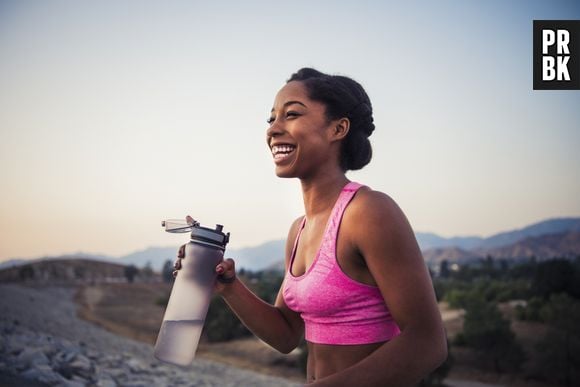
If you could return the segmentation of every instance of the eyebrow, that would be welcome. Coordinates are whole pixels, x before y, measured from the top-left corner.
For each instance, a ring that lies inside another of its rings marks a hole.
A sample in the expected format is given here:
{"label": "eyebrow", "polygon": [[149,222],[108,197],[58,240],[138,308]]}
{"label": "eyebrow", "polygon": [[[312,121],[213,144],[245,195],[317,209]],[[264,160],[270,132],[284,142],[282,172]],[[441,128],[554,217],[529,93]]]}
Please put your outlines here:
{"label": "eyebrow", "polygon": [[[293,104],[297,104],[301,105],[306,108],[307,106],[303,103],[299,101],[295,100],[290,100],[292,101],[288,101],[283,104],[283,108],[287,107],[288,106]],[[276,109],[272,108],[271,112],[272,112]]]}

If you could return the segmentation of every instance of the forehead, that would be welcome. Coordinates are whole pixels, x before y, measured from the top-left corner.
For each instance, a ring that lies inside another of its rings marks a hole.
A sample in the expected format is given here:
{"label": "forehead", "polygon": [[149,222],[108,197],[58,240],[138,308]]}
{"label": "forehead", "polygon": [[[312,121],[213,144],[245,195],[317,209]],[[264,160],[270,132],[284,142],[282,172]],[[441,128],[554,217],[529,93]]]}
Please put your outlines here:
{"label": "forehead", "polygon": [[299,101],[307,105],[312,102],[308,96],[306,88],[302,82],[298,81],[292,81],[283,86],[278,92],[275,98],[274,103],[274,109],[281,108],[286,102],[291,101]]}

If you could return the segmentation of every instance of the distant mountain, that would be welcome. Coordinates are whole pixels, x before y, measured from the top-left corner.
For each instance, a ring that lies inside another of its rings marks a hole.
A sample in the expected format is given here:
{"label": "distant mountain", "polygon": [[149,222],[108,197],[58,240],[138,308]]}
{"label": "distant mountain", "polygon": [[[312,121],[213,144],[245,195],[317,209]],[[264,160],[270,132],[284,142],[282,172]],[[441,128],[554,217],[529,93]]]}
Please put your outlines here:
{"label": "distant mountain", "polygon": [[422,251],[435,248],[439,248],[452,246],[457,247],[463,249],[470,249],[477,246],[483,242],[484,238],[475,236],[459,237],[445,238],[432,233],[427,233],[417,232],[415,235],[418,243]]}
{"label": "distant mountain", "polygon": [[[427,262],[439,262],[444,259],[455,262],[469,262],[489,255],[506,258],[524,256],[548,257],[566,254],[577,254],[576,239],[580,229],[580,218],[557,218],[536,223],[521,229],[499,233],[487,238],[472,236],[445,238],[432,233],[416,233],[417,240]],[[257,246],[237,249],[227,249],[225,256],[234,258],[238,268],[243,268],[254,271],[268,269],[274,267],[283,267],[285,240],[281,239],[267,242]],[[126,265],[132,264],[142,268],[149,263],[154,270],[160,271],[166,260],[175,261],[178,246],[171,247],[152,247],[117,258],[79,253],[58,258],[75,258],[94,259]],[[0,268],[22,264],[29,261],[16,259],[0,264]],[[569,234],[571,235],[557,237],[556,234]]]}
{"label": "distant mountain", "polygon": [[172,247],[152,247],[123,256],[117,259],[117,262],[127,265],[133,264],[138,267],[145,267],[148,263],[156,271],[161,271],[164,263],[167,260],[174,262],[177,256],[178,246],[174,246]]}
{"label": "distant mountain", "polygon": [[282,261],[282,269],[285,255],[285,240],[281,239],[281,240],[270,241],[255,247],[244,248],[237,250],[226,251],[226,257],[231,257],[235,259],[237,267],[241,267],[255,271],[265,270],[277,265]]}
{"label": "distant mountain", "polygon": [[580,255],[580,232],[565,232],[563,233],[551,234],[529,237],[507,246],[489,249],[484,250],[486,254],[499,258],[513,258],[535,257],[541,260],[542,259],[557,257],[572,258]]}
{"label": "distant mountain", "polygon": [[[273,263],[284,259],[284,252],[285,240],[276,240],[267,242],[257,246],[238,249],[227,249],[225,253],[225,258],[230,257],[235,259],[237,268],[244,268],[250,270],[257,271],[265,269]],[[161,270],[165,261],[169,259],[173,262],[176,259],[178,247],[153,247],[124,256],[116,261],[123,264],[131,264],[142,267],[150,263],[153,269],[157,271]]]}
{"label": "distant mountain", "polygon": [[20,265],[20,264],[28,262],[27,260],[23,259],[12,259],[2,262],[0,262],[0,270]]}
{"label": "distant mountain", "polygon": [[556,218],[536,223],[518,230],[503,232],[484,239],[476,248],[483,248],[488,249],[497,247],[510,245],[527,238],[550,234],[556,234],[570,232],[580,232],[580,218]]}
{"label": "distant mountain", "polygon": [[416,233],[416,237],[421,250],[425,251],[433,248],[456,247],[466,250],[479,249],[488,249],[497,247],[510,245],[526,238],[531,237],[549,234],[580,231],[580,218],[555,218],[530,225],[521,229],[499,233],[486,238],[474,236],[445,238],[432,233]]}
{"label": "distant mountain", "polygon": [[468,263],[476,261],[486,256],[470,251],[466,250],[456,247],[442,247],[440,248],[434,248],[423,251],[423,257],[426,262],[431,266],[438,265],[441,261],[446,260],[451,263]]}

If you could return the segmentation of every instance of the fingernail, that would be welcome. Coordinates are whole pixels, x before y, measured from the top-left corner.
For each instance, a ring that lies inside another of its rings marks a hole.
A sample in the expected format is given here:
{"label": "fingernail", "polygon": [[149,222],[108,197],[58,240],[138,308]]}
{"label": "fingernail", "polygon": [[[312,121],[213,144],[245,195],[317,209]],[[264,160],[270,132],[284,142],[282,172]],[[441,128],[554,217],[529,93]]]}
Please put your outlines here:
{"label": "fingernail", "polygon": [[216,269],[217,272],[221,274],[222,273],[224,272],[224,269],[220,266],[219,265]]}

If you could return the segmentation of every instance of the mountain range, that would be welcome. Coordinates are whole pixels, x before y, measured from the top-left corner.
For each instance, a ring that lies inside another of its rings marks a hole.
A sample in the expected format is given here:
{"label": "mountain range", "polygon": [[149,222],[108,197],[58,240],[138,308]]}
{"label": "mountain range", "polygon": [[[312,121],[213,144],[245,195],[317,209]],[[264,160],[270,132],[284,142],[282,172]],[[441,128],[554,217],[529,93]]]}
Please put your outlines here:
{"label": "mountain range", "polygon": [[[520,229],[502,232],[486,238],[475,236],[445,238],[432,233],[415,233],[416,237],[426,262],[431,266],[438,264],[443,260],[454,262],[472,262],[490,255],[495,258],[518,259],[535,256],[539,260],[557,257],[573,257],[580,256],[580,218],[555,218],[536,223]],[[227,249],[225,256],[235,258],[237,267],[255,271],[270,269],[278,269],[283,268],[285,240],[281,239],[267,242],[257,246],[238,249]],[[178,247],[171,247],[152,247],[121,257],[99,256],[81,253],[57,258],[87,258],[124,264],[131,264],[142,267],[148,264],[155,270],[160,270],[166,260],[174,261]],[[28,262],[30,260],[10,260],[0,264],[0,269]]]}

